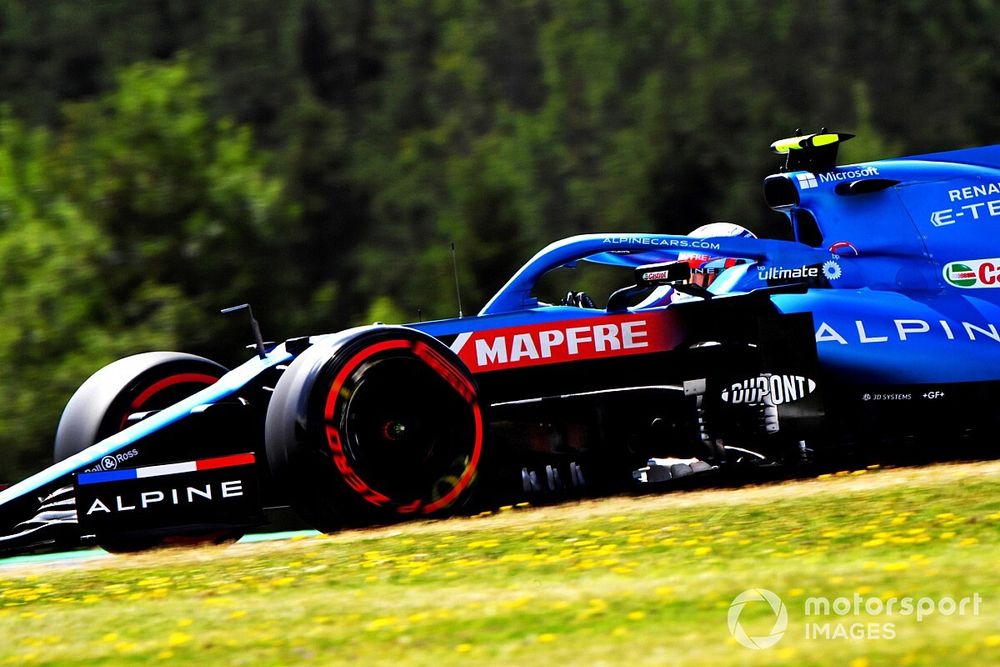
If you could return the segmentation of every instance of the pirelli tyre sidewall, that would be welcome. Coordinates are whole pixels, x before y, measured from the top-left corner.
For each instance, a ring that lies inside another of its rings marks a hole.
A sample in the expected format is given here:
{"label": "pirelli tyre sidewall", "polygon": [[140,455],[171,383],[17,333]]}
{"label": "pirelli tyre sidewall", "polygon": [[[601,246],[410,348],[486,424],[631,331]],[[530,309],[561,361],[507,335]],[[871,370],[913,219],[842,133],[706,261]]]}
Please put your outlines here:
{"label": "pirelli tyre sidewall", "polygon": [[275,387],[266,420],[265,435],[267,455],[273,479],[297,512],[319,529],[330,531],[346,525],[375,521],[388,522],[411,517],[437,515],[461,505],[475,483],[483,447],[483,419],[475,383],[470,372],[446,346],[422,332],[403,327],[377,326],[354,331],[332,341],[315,344],[292,362]]}
{"label": "pirelli tyre sidewall", "polygon": [[161,409],[209,386],[227,372],[226,368],[204,357],[178,352],[147,352],[120,359],[99,370],[81,385],[68,402],[60,419],[54,446],[54,461],[59,462],[124,429],[128,418],[132,413]]}

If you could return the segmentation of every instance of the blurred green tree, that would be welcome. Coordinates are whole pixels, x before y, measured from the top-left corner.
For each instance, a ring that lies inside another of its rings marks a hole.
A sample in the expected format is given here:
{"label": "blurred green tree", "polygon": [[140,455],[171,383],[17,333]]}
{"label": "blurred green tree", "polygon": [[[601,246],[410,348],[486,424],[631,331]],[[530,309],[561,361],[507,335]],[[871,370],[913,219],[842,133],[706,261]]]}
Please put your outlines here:
{"label": "blurred green tree", "polygon": [[248,129],[210,118],[205,108],[204,95],[183,61],[160,65],[138,64],[121,71],[118,87],[96,100],[68,105],[63,125],[57,132],[26,128],[6,112],[0,119],[0,366],[6,370],[0,385],[0,479],[40,467],[64,402],[86,376],[117,357],[148,349],[187,349],[232,362],[239,361],[236,326],[217,316],[219,307],[247,300],[294,323],[295,295],[301,293],[286,250],[295,237],[296,208],[285,202],[282,181],[267,174],[268,154],[254,148]]}

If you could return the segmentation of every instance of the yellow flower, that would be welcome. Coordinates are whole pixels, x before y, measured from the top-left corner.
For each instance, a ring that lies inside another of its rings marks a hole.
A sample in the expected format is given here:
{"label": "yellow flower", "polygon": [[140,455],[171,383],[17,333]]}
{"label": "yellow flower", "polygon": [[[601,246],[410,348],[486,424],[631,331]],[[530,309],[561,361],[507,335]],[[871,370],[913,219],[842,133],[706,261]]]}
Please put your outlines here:
{"label": "yellow flower", "polygon": [[642,611],[633,611],[628,614],[627,619],[634,621],[639,621],[645,619],[645,613]]}
{"label": "yellow flower", "polygon": [[548,643],[553,641],[556,639],[556,635],[552,633],[544,633],[538,636],[538,641],[542,643]]}
{"label": "yellow flower", "polygon": [[182,645],[191,641],[192,637],[186,633],[178,632],[172,632],[168,639],[168,646],[174,647]]}

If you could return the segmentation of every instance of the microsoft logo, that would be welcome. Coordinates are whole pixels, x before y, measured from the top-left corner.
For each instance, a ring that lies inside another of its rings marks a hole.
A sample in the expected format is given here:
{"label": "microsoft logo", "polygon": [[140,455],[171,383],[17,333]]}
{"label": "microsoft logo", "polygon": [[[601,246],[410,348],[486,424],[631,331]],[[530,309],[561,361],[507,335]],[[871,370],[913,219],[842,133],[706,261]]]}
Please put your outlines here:
{"label": "microsoft logo", "polygon": [[815,175],[811,173],[801,173],[796,175],[800,189],[809,189],[817,187],[818,183]]}

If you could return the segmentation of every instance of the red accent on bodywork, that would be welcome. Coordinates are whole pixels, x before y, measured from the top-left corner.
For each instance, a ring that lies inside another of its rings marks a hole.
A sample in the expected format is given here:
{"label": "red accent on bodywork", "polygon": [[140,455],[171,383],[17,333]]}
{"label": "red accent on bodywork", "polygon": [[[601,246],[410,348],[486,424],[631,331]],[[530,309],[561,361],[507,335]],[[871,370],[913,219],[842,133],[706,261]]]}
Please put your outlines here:
{"label": "red accent on bodywork", "polygon": [[196,469],[200,471],[245,465],[251,465],[255,463],[255,455],[251,453],[240,454],[213,458],[196,461]]}

